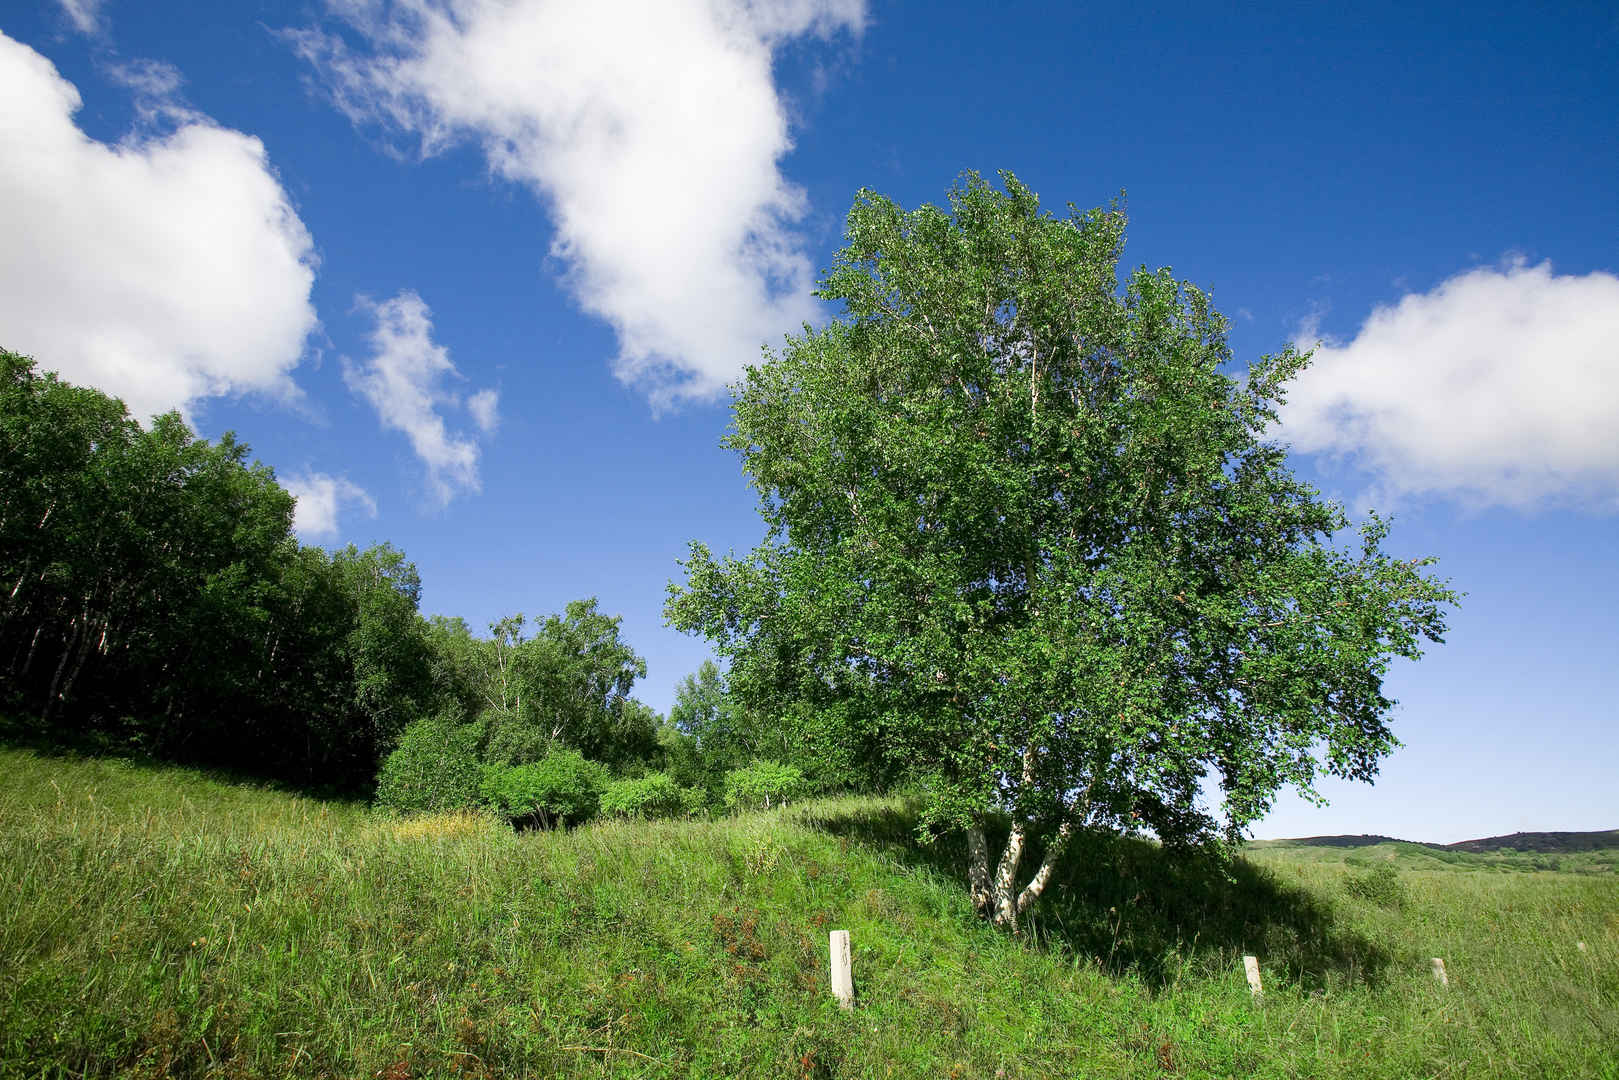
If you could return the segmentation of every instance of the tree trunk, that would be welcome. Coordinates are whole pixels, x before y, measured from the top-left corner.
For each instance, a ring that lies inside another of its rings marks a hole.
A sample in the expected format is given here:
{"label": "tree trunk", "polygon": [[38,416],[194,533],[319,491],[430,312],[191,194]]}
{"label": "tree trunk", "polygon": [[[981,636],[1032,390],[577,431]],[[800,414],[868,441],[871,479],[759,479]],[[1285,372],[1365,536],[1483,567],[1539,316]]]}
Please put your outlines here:
{"label": "tree trunk", "polygon": [[1063,822],[1046,847],[1039,866],[1031,879],[1019,890],[1017,872],[1028,840],[1026,826],[1020,822],[1014,824],[992,880],[990,876],[987,844],[982,828],[968,829],[968,872],[970,893],[975,909],[999,927],[1018,933],[1018,918],[1044,893],[1073,832],[1073,820],[1069,819]]}
{"label": "tree trunk", "polygon": [[[989,854],[987,842],[981,825],[976,824],[967,831],[969,891],[975,910],[999,927],[1018,933],[1018,918],[1040,897],[1048,885],[1075,827],[1075,808],[1071,807],[1047,845],[1033,877],[1019,890],[1018,885],[1018,870],[1028,838],[1027,823],[1014,820],[992,881],[989,872]],[[1025,777],[1032,771],[1032,755],[1025,755]]]}
{"label": "tree trunk", "polygon": [[38,642],[45,627],[43,623],[38,623],[32,636],[28,650],[17,676],[20,681],[28,676],[36,651]]}
{"label": "tree trunk", "polygon": [[1025,827],[1022,822],[1014,822],[997,868],[993,884],[993,922],[1004,929],[1017,930],[1016,876],[1026,838]]}
{"label": "tree trunk", "polygon": [[[70,696],[73,686],[82,670],[93,645],[91,634],[94,628],[92,627],[82,635],[77,655],[70,670],[60,688],[59,699],[65,703]],[[105,637],[103,632],[103,642]]]}
{"label": "tree trunk", "polygon": [[53,674],[47,695],[43,712],[43,719],[49,721],[56,712],[57,693],[63,675],[82,630],[79,620],[75,619],[70,625],[70,633],[64,642],[61,656]]}
{"label": "tree trunk", "polygon": [[968,871],[970,895],[976,912],[986,917],[990,914],[992,899],[987,841],[981,824],[976,824],[967,830],[968,855],[969,859]]}
{"label": "tree trunk", "polygon": [[[981,821],[976,821],[967,831],[969,889],[975,910],[1001,928],[1018,933],[1018,919],[1045,891],[1076,826],[1089,820],[1090,790],[1088,786],[1078,800],[1067,805],[1057,830],[1046,845],[1040,864],[1033,876],[1020,891],[1017,884],[1019,867],[1028,839],[1028,823],[1015,817],[992,881],[989,870],[989,851]],[[1023,751],[1021,790],[1032,789],[1039,750],[1033,744]]]}
{"label": "tree trunk", "polygon": [[[1026,838],[1026,822],[1015,818],[996,871],[992,887],[992,920],[997,926],[1015,931],[1018,911],[1017,904],[1016,878]],[[1032,744],[1024,749],[1022,756],[1022,773],[1020,791],[1032,786],[1038,749]]]}
{"label": "tree trunk", "polygon": [[1065,850],[1073,829],[1072,819],[1063,821],[1054,837],[1048,845],[1040,866],[1033,877],[1018,896],[1014,913],[1021,915],[1043,892],[1050,880],[1056,863]]}

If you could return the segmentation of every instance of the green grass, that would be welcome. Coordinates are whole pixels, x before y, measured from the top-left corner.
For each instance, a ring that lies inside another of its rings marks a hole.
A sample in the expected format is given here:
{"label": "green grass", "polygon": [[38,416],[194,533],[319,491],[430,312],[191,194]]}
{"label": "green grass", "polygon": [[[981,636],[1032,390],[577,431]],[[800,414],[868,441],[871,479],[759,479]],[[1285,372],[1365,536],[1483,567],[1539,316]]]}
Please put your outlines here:
{"label": "green grass", "polygon": [[[476,818],[395,821],[353,804],[322,802],[179,770],[0,751],[0,1075],[464,1076],[787,1077],[1436,1076],[1619,1077],[1619,875],[1597,868],[1496,872],[1490,855],[1437,859],[1403,850],[1262,848],[1225,873],[1143,843],[1093,838],[1077,847],[1025,941],[1011,940],[972,918],[951,850],[916,846],[905,807],[895,801],[837,800],[711,822],[592,825],[564,833],[518,833]],[[827,992],[827,930],[852,931],[858,1009],[840,1012]],[[1244,951],[1260,956],[1267,985],[1263,1007],[1251,1002],[1238,962]],[[1446,958],[1452,986],[1442,990],[1428,973],[1431,955]]]}

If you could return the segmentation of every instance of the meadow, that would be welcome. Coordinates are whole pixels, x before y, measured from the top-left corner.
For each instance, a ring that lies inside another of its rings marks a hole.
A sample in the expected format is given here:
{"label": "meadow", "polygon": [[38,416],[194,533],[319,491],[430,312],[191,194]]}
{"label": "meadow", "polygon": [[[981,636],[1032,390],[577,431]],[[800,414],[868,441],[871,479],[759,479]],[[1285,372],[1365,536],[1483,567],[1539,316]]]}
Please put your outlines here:
{"label": "meadow", "polygon": [[[918,844],[903,799],[831,799],[716,820],[594,823],[566,831],[522,831],[474,814],[411,819],[173,767],[3,749],[0,761],[0,1076],[545,1077],[1588,1077],[1619,1078],[1619,851],[1556,856],[1443,852],[1417,845],[1256,845],[1225,867],[1141,841],[1093,836],[1076,845],[1021,940],[984,926],[969,910],[956,849]],[[852,932],[857,1009],[843,1013],[828,994],[827,931]],[[1239,965],[1243,953],[1260,957],[1264,1002],[1252,1000]],[[1431,977],[1430,957],[1445,958],[1450,986]]]}

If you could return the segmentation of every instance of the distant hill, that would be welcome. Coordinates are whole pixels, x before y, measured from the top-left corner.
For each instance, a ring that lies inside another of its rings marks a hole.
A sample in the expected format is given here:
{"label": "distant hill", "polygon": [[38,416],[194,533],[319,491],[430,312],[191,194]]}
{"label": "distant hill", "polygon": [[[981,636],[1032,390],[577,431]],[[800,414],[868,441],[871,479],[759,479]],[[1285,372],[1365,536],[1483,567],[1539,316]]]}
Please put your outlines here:
{"label": "distant hill", "polygon": [[1520,832],[1507,835],[1464,841],[1448,845],[1449,849],[1480,853],[1504,850],[1544,853],[1567,853],[1619,849],[1619,830],[1578,832]]}
{"label": "distant hill", "polygon": [[1387,843],[1411,843],[1398,838],[1374,834],[1355,834],[1351,835],[1334,835],[1264,841],[1257,841],[1258,845],[1332,847],[1347,848],[1364,847]]}
{"label": "distant hill", "polygon": [[1376,834],[1354,834],[1321,836],[1256,842],[1255,846],[1290,846],[1356,848],[1388,843],[1406,843],[1433,849],[1485,853],[1500,851],[1513,851],[1543,853],[1569,853],[1619,849],[1619,830],[1598,831],[1520,832],[1507,835],[1469,840],[1445,845],[1414,841]]}

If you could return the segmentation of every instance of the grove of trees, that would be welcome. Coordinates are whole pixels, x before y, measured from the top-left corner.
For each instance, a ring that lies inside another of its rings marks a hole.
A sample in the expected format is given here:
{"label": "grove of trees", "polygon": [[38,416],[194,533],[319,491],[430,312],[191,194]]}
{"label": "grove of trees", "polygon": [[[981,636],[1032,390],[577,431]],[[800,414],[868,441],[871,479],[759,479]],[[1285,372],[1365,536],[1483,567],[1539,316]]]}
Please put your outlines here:
{"label": "grove of trees", "polygon": [[332,553],[298,545],[290,533],[294,501],[263,465],[245,463],[248,449],[228,434],[213,444],[195,437],[176,413],[160,416],[143,429],[116,399],[36,371],[30,359],[0,351],[0,648],[0,684],[13,718],[35,718],[42,735],[134,748],[167,757],[252,767],[301,781],[353,787],[370,776],[380,752],[435,695],[427,653],[415,625],[419,579],[402,554],[386,546]]}
{"label": "grove of trees", "polygon": [[[480,638],[460,618],[421,617],[417,568],[390,545],[327,551],[298,543],[292,531],[293,499],[230,433],[213,443],[196,437],[177,413],[141,426],[115,398],[64,382],[20,355],[0,351],[0,715],[12,736],[231,768],[302,784],[366,793],[403,810],[488,806],[543,823],[588,815],[615,782],[610,808],[630,816],[682,811],[723,800],[727,771],[751,765],[759,747],[710,738],[711,754],[693,736],[702,722],[669,723],[631,694],[647,665],[620,636],[620,622],[587,598],[531,623],[520,613],[499,620]],[[723,683],[711,672],[679,699],[692,717],[696,698],[730,715]],[[536,784],[573,801],[535,802]]]}

